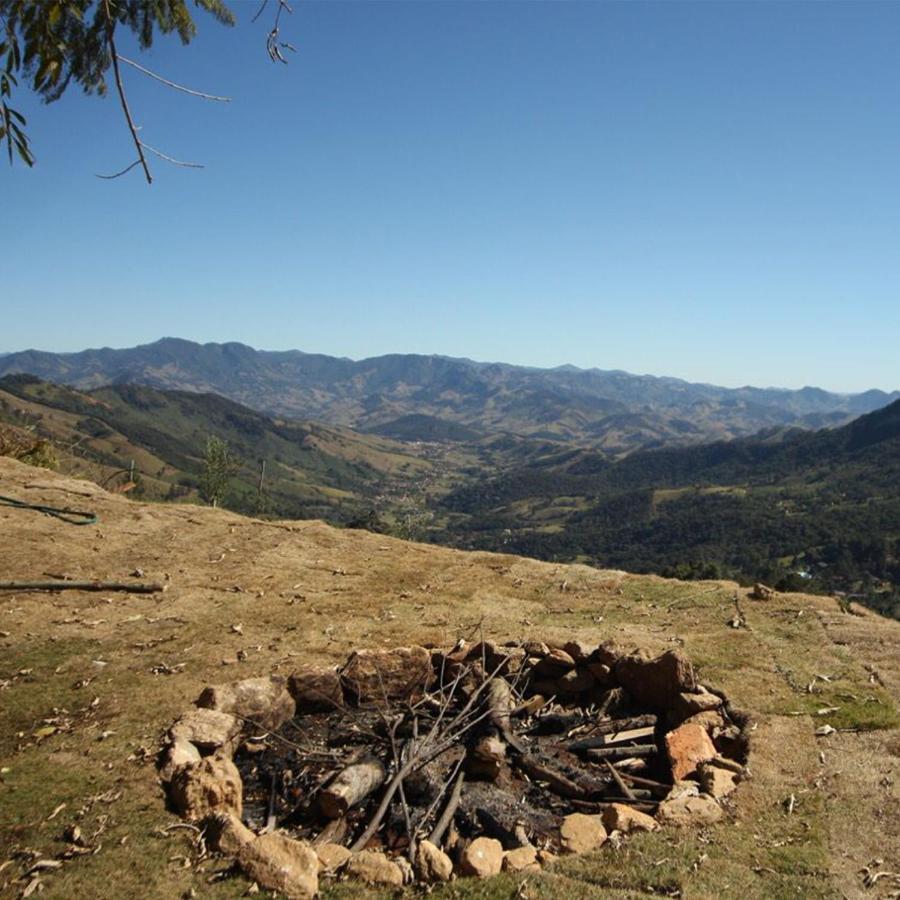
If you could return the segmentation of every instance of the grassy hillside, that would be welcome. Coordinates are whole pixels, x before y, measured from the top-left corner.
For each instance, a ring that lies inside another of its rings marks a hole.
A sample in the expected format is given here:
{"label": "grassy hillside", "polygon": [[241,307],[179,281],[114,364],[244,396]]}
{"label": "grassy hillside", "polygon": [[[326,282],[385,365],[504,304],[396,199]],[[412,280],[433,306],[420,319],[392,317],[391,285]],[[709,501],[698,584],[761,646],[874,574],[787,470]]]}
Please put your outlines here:
{"label": "grassy hillside", "polygon": [[[740,784],[723,822],[701,830],[668,828],[560,862],[536,875],[502,875],[488,882],[458,881],[431,891],[435,900],[615,900],[653,896],[697,898],[888,898],[898,887],[893,877],[873,875],[900,870],[900,733],[896,708],[900,690],[900,625],[860,610],[844,611],[831,599],[789,593],[758,604],[730,582],[685,583],[498,555],[464,553],[306,522],[266,523],[207,508],[130,502],[90,484],[0,458],[2,492],[53,505],[77,502],[98,512],[99,525],[81,529],[33,512],[0,507],[0,531],[17,549],[0,557],[0,579],[26,579],[46,570],[81,578],[124,580],[138,566],[149,580],[167,581],[168,591],[161,595],[1,593],[0,752],[0,896],[19,898],[36,877],[41,900],[85,900],[97,897],[223,900],[247,896],[251,885],[222,858],[196,855],[192,833],[168,810],[153,765],[160,735],[207,685],[344,660],[351,648],[433,642],[444,647],[463,637],[601,641],[658,652],[677,645],[694,661],[701,681],[719,688],[752,717],[751,778]],[[325,890],[322,900],[415,898],[338,884]],[[63,836],[76,824],[89,850],[78,856]],[[745,615],[745,627],[732,628],[736,595]],[[37,860],[59,860],[59,867],[33,868]],[[826,724],[838,730],[824,737],[815,732]]]}
{"label": "grassy hillside", "polygon": [[[0,417],[13,424],[25,424],[54,441],[70,467],[114,486],[125,480],[124,472],[134,460],[139,480],[135,495],[156,499],[179,500],[197,498],[207,438],[213,435],[228,442],[235,468],[224,504],[244,512],[274,512],[282,516],[348,521],[380,502],[389,511],[412,483],[428,483],[435,474],[435,465],[412,447],[375,436],[363,436],[341,428],[269,418],[216,395],[161,391],[133,385],[116,385],[86,393],[54,385],[27,376],[10,376],[0,381]],[[261,460],[266,462],[262,496],[258,491]]]}

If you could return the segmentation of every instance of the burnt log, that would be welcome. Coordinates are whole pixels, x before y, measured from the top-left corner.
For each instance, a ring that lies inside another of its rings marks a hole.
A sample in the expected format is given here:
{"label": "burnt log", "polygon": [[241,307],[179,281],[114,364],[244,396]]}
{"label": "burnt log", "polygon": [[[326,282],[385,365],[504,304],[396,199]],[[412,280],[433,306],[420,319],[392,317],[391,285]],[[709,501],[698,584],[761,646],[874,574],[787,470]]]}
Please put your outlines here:
{"label": "burnt log", "polygon": [[656,744],[641,744],[639,745],[628,745],[596,748],[586,750],[585,754],[587,758],[592,760],[613,759],[622,759],[632,757],[642,757],[657,754],[659,749]]}
{"label": "burnt log", "polygon": [[321,790],[318,797],[319,806],[323,814],[330,819],[342,818],[350,808],[358,804],[384,783],[386,776],[384,765],[376,758],[372,757],[350,766],[341,771],[328,786]]}

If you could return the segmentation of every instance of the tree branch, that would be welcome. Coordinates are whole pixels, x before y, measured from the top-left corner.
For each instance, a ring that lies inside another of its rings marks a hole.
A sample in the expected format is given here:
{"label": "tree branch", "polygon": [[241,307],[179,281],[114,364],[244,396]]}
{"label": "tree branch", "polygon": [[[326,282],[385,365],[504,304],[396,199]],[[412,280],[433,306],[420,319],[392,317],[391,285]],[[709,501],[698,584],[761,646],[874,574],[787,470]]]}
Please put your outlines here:
{"label": "tree branch", "polygon": [[157,74],[128,58],[118,54],[118,60],[131,66],[139,71],[169,87],[180,91],[190,95],[213,101],[226,102],[231,102],[231,98],[223,96],[213,95],[191,89],[167,79]]}
{"label": "tree branch", "polygon": [[140,142],[140,146],[166,161],[178,166],[190,168],[204,168],[203,164],[178,160],[167,155],[147,144],[143,142]]}
{"label": "tree branch", "polygon": [[137,159],[124,169],[114,174],[108,175],[99,174],[95,173],[95,177],[108,180],[114,179],[120,177],[128,172],[135,167],[141,164],[141,159]]}
{"label": "tree branch", "polygon": [[143,146],[138,137],[137,130],[130,112],[119,67],[119,57],[116,49],[114,37],[115,24],[112,18],[109,6],[109,0],[104,0],[104,6],[107,22],[107,42],[109,46],[112,58],[112,63],[117,90],[129,129],[138,154],[138,161],[142,166],[148,184],[152,184],[152,176],[143,151]]}

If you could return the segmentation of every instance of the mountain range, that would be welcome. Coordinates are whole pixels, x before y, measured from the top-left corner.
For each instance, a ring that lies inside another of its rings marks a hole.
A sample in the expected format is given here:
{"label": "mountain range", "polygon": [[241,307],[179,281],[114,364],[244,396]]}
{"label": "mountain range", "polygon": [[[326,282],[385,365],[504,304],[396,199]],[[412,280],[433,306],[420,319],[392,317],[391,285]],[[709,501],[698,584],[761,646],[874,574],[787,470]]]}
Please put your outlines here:
{"label": "mountain range", "polygon": [[539,439],[574,442],[618,456],[642,448],[693,444],[749,436],[763,429],[794,427],[806,429],[837,426],[900,398],[900,392],[869,391],[851,395],[831,393],[811,386],[798,390],[748,387],[734,389],[667,378],[567,366],[543,369],[426,355],[386,355],[358,361],[298,351],[260,351],[239,343],[201,344],[175,338],[127,349],[96,349],[64,354],[30,350],[0,356],[0,374],[24,373],[82,389],[118,384],[140,384],[160,389],[215,393],[267,414],[313,420],[410,440],[429,440],[437,433],[465,440],[499,431]]}

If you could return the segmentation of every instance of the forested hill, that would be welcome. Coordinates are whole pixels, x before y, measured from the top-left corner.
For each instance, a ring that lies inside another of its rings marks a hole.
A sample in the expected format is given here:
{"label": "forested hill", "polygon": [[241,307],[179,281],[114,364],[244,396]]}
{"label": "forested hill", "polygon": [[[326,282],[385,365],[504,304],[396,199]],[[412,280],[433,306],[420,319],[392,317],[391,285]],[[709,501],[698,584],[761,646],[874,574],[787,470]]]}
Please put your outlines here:
{"label": "forested hill", "polygon": [[112,383],[137,383],[161,389],[216,393],[263,412],[394,434],[410,440],[429,440],[453,423],[480,433],[507,432],[534,438],[578,442],[616,456],[641,448],[695,444],[750,435],[766,428],[834,426],[900,398],[900,394],[873,390],[855,395],[834,394],[815,388],[783,390],[750,387],[730,389],[680,380],[569,366],[541,369],[436,356],[394,354],[358,361],[296,351],[269,352],[234,343],[204,345],[167,337],[152,344],[126,349],[98,349],[69,354],[26,351],[0,357],[0,374],[27,373],[87,390]]}
{"label": "forested hill", "polygon": [[442,501],[453,525],[447,530],[459,545],[524,553],[546,559],[575,559],[637,571],[692,577],[730,576],[746,582],[759,579],[790,587],[858,594],[883,611],[900,611],[900,401],[864,416],[839,429],[811,433],[793,432],[698,447],[641,452],[614,463],[591,451],[520,468],[456,491]]}

